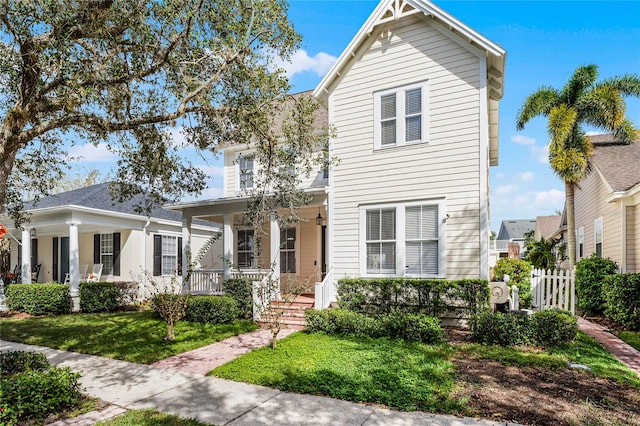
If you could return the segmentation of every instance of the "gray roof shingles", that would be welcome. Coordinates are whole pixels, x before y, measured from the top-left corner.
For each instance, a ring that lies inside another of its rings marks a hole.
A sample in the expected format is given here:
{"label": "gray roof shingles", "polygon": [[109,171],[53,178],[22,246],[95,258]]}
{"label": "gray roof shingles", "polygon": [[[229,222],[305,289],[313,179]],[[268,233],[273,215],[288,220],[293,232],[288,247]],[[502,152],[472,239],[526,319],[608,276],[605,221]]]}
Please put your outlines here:
{"label": "gray roof shingles", "polygon": [[589,136],[594,148],[594,153],[591,160],[601,172],[608,184],[612,187],[613,191],[626,191],[640,184],[640,140],[630,144],[617,143],[611,134],[606,135],[601,135]]}
{"label": "gray roof shingles", "polygon": [[524,239],[524,233],[535,229],[536,223],[536,219],[526,219],[522,220],[503,220],[499,232],[496,238],[498,240],[503,240]]}
{"label": "gray roof shingles", "polygon": [[[109,190],[110,183],[106,182],[41,198],[35,206],[32,202],[25,203],[25,210],[35,210],[43,208],[47,208],[67,206],[77,206],[98,209],[117,213],[136,214],[134,207],[140,200],[142,196],[136,196],[129,200],[122,202],[118,202],[111,197]],[[150,216],[153,218],[180,222],[182,217],[181,213],[164,209],[159,206],[152,209]]]}

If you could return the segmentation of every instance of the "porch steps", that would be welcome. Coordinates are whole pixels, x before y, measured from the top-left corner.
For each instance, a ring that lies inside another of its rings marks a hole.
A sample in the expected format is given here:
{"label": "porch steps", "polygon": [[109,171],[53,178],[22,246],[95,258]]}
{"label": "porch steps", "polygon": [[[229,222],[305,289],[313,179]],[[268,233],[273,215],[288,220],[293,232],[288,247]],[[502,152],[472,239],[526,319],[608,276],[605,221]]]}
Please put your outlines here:
{"label": "porch steps", "polygon": [[[292,303],[285,303],[281,301],[275,301],[271,302],[272,307],[282,311],[280,318],[281,323],[284,324],[284,328],[300,330],[306,328],[305,311],[314,307],[315,300],[314,295],[308,294],[301,294]],[[267,324],[258,320],[258,322],[261,326],[265,326]]]}

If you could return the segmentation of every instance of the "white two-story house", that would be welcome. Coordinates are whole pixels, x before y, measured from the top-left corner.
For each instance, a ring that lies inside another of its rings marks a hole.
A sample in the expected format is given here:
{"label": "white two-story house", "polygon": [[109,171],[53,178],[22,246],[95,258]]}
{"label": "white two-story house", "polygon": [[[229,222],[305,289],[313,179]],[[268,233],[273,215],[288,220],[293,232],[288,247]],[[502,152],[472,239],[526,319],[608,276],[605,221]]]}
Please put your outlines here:
{"label": "white two-story house", "polygon": [[[335,297],[335,282],[342,277],[370,277],[489,278],[489,167],[498,164],[498,105],[503,93],[505,51],[430,2],[415,0],[382,0],[312,95],[326,108],[326,121],[336,129],[336,135],[329,140],[329,156],[340,161],[327,174],[320,169],[304,182],[314,201],[300,212],[305,220],[290,228],[281,229],[275,221],[271,223],[266,264],[276,264],[277,273],[313,278],[325,300],[315,306],[324,306]],[[223,224],[224,257],[239,268],[250,268],[256,263],[253,257],[253,230],[237,226],[236,221],[246,201],[241,192],[253,184],[251,173],[255,166],[242,157],[247,145],[230,146],[224,151],[225,171],[224,198],[168,206],[183,213],[183,241],[189,242],[188,225],[192,219],[205,217]]]}

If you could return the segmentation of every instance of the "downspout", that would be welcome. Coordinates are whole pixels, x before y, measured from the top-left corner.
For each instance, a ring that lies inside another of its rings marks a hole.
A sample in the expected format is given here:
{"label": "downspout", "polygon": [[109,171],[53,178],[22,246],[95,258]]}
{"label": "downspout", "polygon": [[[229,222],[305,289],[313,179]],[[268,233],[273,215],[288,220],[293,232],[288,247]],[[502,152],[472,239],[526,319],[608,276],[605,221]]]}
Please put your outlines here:
{"label": "downspout", "polygon": [[150,216],[149,216],[143,228],[143,256],[144,261],[143,272],[143,286],[146,292],[147,284],[147,277],[148,273],[147,264],[147,243],[148,245],[147,236],[147,227],[149,226],[150,222]]}

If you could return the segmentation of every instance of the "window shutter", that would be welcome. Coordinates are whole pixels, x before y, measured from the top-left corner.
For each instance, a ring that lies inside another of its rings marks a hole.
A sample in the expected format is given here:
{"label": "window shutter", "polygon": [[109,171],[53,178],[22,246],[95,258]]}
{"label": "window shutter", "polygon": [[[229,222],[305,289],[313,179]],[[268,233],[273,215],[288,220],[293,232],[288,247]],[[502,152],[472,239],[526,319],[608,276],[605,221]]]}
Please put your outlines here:
{"label": "window shutter", "polygon": [[38,261],[38,240],[36,239],[32,239],[31,242],[31,267],[32,269],[37,265]]}
{"label": "window shutter", "polygon": [[93,252],[94,250],[93,257],[93,263],[95,264],[99,264],[101,263],[100,258],[100,234],[94,234],[94,242],[93,247],[94,245]]}
{"label": "window shutter", "polygon": [[113,233],[113,275],[120,276],[120,263],[121,241],[121,233]]}
{"label": "window shutter", "polygon": [[153,276],[160,276],[162,267],[162,235],[154,235],[153,240]]}
{"label": "window shutter", "polygon": [[177,271],[178,275],[182,275],[182,241],[183,241],[182,237],[178,237],[177,242]]}

